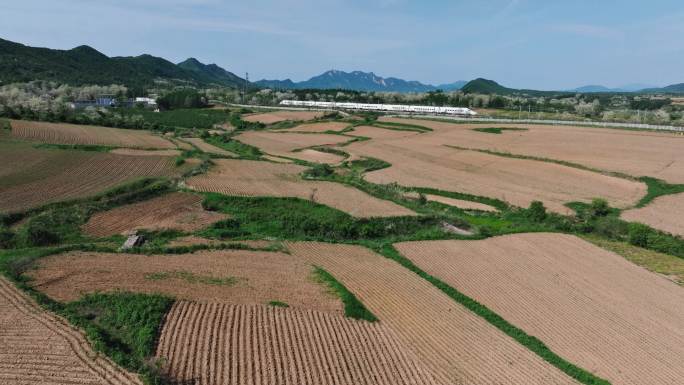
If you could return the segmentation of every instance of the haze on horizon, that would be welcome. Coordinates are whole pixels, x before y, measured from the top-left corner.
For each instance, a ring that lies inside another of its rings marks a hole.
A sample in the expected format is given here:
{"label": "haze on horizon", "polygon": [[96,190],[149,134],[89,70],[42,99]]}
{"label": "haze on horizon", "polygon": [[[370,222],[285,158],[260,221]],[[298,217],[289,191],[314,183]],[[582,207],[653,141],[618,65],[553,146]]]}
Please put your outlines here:
{"label": "haze on horizon", "polygon": [[405,0],[295,1],[258,0],[247,2],[212,0],[127,0],[94,2],[87,0],[26,0],[4,4],[0,17],[0,37],[27,45],[64,49],[87,44],[110,56],[132,56],[147,53],[177,62],[192,56],[206,63],[215,63],[241,76],[248,70],[251,79],[281,79],[304,80],[330,69],[371,71],[381,76],[438,84],[483,77],[495,80],[508,87],[543,89],[568,89],[590,84],[618,87],[635,83],[658,86],[684,82],[681,66],[684,60],[684,6],[676,0],[636,1],[557,1],[523,0],[457,1],[436,0],[429,3]]}

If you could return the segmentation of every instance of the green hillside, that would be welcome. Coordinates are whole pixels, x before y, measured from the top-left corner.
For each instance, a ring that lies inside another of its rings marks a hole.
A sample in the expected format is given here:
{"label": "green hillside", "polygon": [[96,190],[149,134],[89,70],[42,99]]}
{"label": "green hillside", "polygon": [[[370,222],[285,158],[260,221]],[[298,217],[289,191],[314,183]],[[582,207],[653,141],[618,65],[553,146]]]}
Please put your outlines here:
{"label": "green hillside", "polygon": [[123,84],[129,86],[140,86],[151,85],[157,80],[163,80],[175,83],[205,86],[211,85],[233,87],[243,84],[244,80],[216,65],[207,66],[195,60],[199,66],[192,69],[185,68],[159,57],[144,55],[133,57],[109,57],[88,46],[81,46],[68,50],[61,50],[31,47],[5,40],[0,39],[0,84],[38,80],[47,80],[74,85],[95,84],[105,85],[110,84]]}

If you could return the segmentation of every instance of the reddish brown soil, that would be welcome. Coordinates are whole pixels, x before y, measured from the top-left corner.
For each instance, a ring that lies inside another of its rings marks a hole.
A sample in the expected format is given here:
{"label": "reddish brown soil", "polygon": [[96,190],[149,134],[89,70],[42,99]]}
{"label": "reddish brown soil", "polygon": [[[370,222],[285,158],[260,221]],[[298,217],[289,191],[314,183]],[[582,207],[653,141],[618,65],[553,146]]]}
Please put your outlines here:
{"label": "reddish brown soil", "polygon": [[[90,196],[126,182],[145,177],[171,177],[180,175],[192,166],[191,161],[180,167],[175,166],[173,158],[166,156],[135,156],[96,152],[34,149],[20,146],[0,152],[0,211],[17,211],[53,202]],[[23,152],[18,158],[14,155],[19,151]],[[20,162],[25,157],[28,161]]]}
{"label": "reddish brown soil", "polygon": [[684,368],[681,364],[684,352],[684,291],[676,284],[631,263],[619,256],[570,235],[537,233],[509,235],[478,241],[431,241],[398,243],[397,249],[421,268],[491,309],[508,321],[540,339],[553,351],[573,363],[615,384],[674,384],[684,377]]}
{"label": "reddish brown soil", "polygon": [[188,186],[199,191],[216,192],[228,195],[253,196],[296,197],[309,200],[313,197],[315,202],[327,205],[357,217],[380,217],[410,215],[416,215],[413,211],[389,201],[379,199],[371,196],[361,191],[338,183],[302,180],[299,176],[307,167],[291,164],[279,164],[270,162],[226,159],[214,159],[215,166],[205,174],[190,178],[187,182]]}
{"label": "reddish brown soil", "polygon": [[435,379],[416,358],[400,345],[395,335],[382,324],[356,321],[320,312],[260,306],[209,304],[177,302],[169,314],[160,339],[157,356],[169,364],[164,369],[175,380],[200,385],[229,384],[336,385],[367,385],[376,384],[399,385],[446,384]]}
{"label": "reddish brown soil", "polygon": [[271,124],[287,120],[296,121],[306,121],[315,119],[323,116],[325,112],[317,111],[293,111],[281,110],[283,111],[278,111],[248,115],[241,116],[243,120],[251,122],[260,122],[266,124]]}
{"label": "reddish brown soil", "polygon": [[157,230],[172,229],[187,232],[192,232],[208,226],[213,223],[228,217],[227,215],[204,210],[201,204],[203,197],[199,195],[184,193],[172,193],[146,201],[120,207],[108,211],[95,213],[83,227],[84,233],[91,236],[102,237],[126,233],[137,229]]}
{"label": "reddish brown soil", "polygon": [[338,163],[345,158],[335,154],[326,153],[305,148],[316,146],[334,145],[342,143],[348,142],[351,138],[342,135],[287,132],[259,131],[249,131],[237,136],[236,139],[246,144],[254,146],[271,155],[295,158],[307,161],[321,163]]}
{"label": "reddish brown soil", "polygon": [[[650,176],[665,180],[671,183],[684,183],[684,136],[676,133],[670,133],[589,127],[506,124],[459,124],[421,120],[385,118],[389,121],[417,124],[431,128],[436,131],[420,136],[421,140],[431,141],[441,144],[450,144],[462,147],[494,150],[494,151],[568,161],[601,170],[619,172],[635,176]],[[505,131],[501,135],[478,132],[471,129],[481,127],[525,127],[527,131]]]}
{"label": "reddish brown soil", "polygon": [[226,156],[237,157],[238,155],[232,152],[223,149],[213,145],[206,142],[200,138],[183,138],[183,140],[190,143],[202,151],[208,153],[222,155]]}
{"label": "reddish brown soil", "polygon": [[176,147],[173,143],[160,136],[154,135],[147,131],[139,130],[111,128],[107,127],[78,125],[62,123],[56,123],[36,122],[20,120],[11,120],[12,130],[12,136],[33,141],[37,141],[46,143],[63,144],[102,145],[123,147],[172,149]]}
{"label": "reddish brown soil", "polygon": [[295,256],[299,256],[326,270],[345,286],[385,325],[395,333],[400,344],[417,356],[437,378],[443,379],[450,384],[578,384],[576,382],[483,319],[456,302],[427,281],[395,262],[359,246],[308,242],[304,243],[288,243],[287,247]]}
{"label": "reddish brown soil", "polygon": [[[643,183],[553,163],[524,159],[518,159],[446,147],[442,139],[433,135],[441,132],[436,131],[405,138],[372,140],[352,143],[344,149],[356,155],[378,158],[391,163],[391,167],[368,173],[365,178],[371,182],[384,184],[395,182],[407,187],[429,187],[447,191],[454,191],[500,199],[517,206],[526,207],[533,201],[540,200],[552,211],[568,214],[572,212],[563,204],[574,201],[590,202],[593,198],[605,198],[612,206],[622,208],[634,205],[646,192],[646,187]],[[476,133],[481,135],[496,136],[500,135]]]}
{"label": "reddish brown soil", "polygon": [[323,133],[327,131],[336,131],[338,132],[343,130],[350,125],[349,123],[339,122],[322,122],[318,123],[303,124],[287,129],[289,131],[305,132],[318,133]]}
{"label": "reddish brown soil", "polygon": [[90,347],[83,333],[70,326],[66,321],[42,309],[29,297],[15,288],[8,280],[0,275],[0,383],[8,385],[31,384],[60,385],[64,384],[93,385],[138,385],[142,383],[137,376],[122,369],[100,354],[96,354]]}
{"label": "reddish brown soil", "polygon": [[[337,313],[341,311],[341,301],[326,291],[328,289],[312,280],[312,266],[300,258],[288,254],[262,251],[232,250],[206,251],[177,255],[153,255],[77,252],[50,256],[40,260],[36,269],[30,272],[33,287],[60,301],[76,300],[84,293],[119,290],[149,293],[163,293],[177,298],[205,302],[214,302],[238,304],[264,304],[274,300],[286,302],[291,306]],[[231,283],[221,284],[208,282],[208,278],[225,279],[234,278]],[[182,276],[195,276],[198,280],[186,279]]]}
{"label": "reddish brown soil", "polygon": [[628,221],[638,222],[646,224],[654,228],[680,236],[684,236],[684,193],[658,197],[652,202],[642,208],[627,210],[622,213],[621,218]]}

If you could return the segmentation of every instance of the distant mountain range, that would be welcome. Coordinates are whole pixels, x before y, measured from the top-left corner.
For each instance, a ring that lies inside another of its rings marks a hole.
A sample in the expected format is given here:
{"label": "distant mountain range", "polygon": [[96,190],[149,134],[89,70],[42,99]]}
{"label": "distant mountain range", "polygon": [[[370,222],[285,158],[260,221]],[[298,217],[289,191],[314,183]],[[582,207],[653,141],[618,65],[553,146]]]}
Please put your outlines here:
{"label": "distant mountain range", "polygon": [[569,91],[585,93],[599,93],[622,92],[635,92],[647,89],[657,89],[658,87],[654,85],[634,83],[615,88],[610,88],[600,85],[589,85],[576,88]]}
{"label": "distant mountain range", "polygon": [[360,91],[393,92],[423,92],[434,91],[440,89],[446,91],[459,90],[462,86],[466,84],[466,81],[459,81],[452,83],[437,85],[432,85],[426,84],[416,81],[409,81],[392,77],[384,78],[371,72],[354,71],[348,72],[337,70],[329,70],[320,75],[312,77],[308,80],[299,82],[294,82],[290,79],[282,80],[262,80],[255,82],[255,85],[266,88],[283,89],[340,89]]}
{"label": "distant mountain range", "polygon": [[[153,85],[160,82],[205,87],[241,87],[245,85],[245,80],[215,64],[204,64],[192,57],[176,65],[166,59],[145,54],[133,57],[109,57],[86,45],[67,50],[31,47],[6,40],[0,39],[0,85],[16,82],[26,82],[36,80],[47,80],[74,85],[97,84],[101,85],[122,84],[132,87]],[[331,70],[302,82],[294,82],[290,80],[262,80],[250,83],[250,87],[285,89],[341,89],[365,91],[412,92],[425,92],[439,90],[450,91],[459,90],[470,93],[497,94],[507,95],[512,94],[546,95],[568,92],[600,93],[605,92],[684,93],[684,83],[671,85],[660,88],[642,84],[632,84],[617,88],[609,88],[599,85],[590,85],[566,91],[543,91],[508,88],[492,80],[480,78],[468,82],[464,81],[437,85],[424,84],[418,81],[409,81],[392,77],[384,78],[371,72]]]}
{"label": "distant mountain range", "polygon": [[38,80],[50,80],[74,85],[95,84],[105,85],[112,84],[123,84],[129,86],[140,86],[151,85],[159,81],[200,86],[219,86],[234,87],[244,85],[244,80],[214,64],[206,65],[192,58],[177,65],[165,59],[145,54],[134,57],[109,57],[90,47],[84,45],[68,50],[61,50],[31,47],[5,40],[0,39],[0,84]]}

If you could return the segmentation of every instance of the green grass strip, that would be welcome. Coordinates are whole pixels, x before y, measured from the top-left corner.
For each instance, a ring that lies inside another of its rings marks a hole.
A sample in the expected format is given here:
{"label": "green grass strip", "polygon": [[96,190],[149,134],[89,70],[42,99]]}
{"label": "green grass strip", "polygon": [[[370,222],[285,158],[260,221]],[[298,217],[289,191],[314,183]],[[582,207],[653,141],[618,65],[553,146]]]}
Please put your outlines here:
{"label": "green grass strip", "polygon": [[356,319],[369,321],[370,322],[376,322],[377,318],[341,283],[335,279],[332,275],[325,270],[315,265],[314,270],[314,275],[319,282],[324,283],[343,301],[345,310],[345,316]]}
{"label": "green grass strip", "polygon": [[471,298],[417,267],[412,261],[402,255],[390,244],[385,244],[378,251],[388,258],[392,259],[429,282],[460,304],[464,306],[487,321],[491,324],[529,349],[546,361],[576,380],[587,385],[609,385],[609,382],[567,361],[552,351],[539,339],[526,333],[522,330],[511,324],[500,316],[482,304]]}
{"label": "green grass strip", "polygon": [[658,197],[665,195],[676,194],[684,192],[684,184],[669,184],[662,180],[650,177],[642,177],[638,179],[643,182],[647,185],[648,189],[647,194],[637,203],[636,207],[643,207]]}

